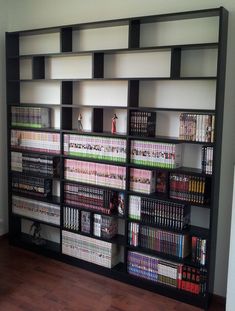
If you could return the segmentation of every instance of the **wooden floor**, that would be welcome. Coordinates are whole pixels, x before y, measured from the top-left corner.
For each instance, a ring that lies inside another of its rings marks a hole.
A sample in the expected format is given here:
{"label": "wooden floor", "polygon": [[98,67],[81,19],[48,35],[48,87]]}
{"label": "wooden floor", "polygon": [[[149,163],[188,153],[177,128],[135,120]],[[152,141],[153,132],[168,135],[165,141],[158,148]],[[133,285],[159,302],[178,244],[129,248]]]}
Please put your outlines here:
{"label": "wooden floor", "polygon": [[[0,240],[0,311],[125,311],[190,311],[198,311],[199,309],[156,294],[151,292],[136,288],[108,278],[47,258],[8,245],[7,240]],[[221,311],[225,309],[218,304],[215,304],[210,307],[210,311]]]}

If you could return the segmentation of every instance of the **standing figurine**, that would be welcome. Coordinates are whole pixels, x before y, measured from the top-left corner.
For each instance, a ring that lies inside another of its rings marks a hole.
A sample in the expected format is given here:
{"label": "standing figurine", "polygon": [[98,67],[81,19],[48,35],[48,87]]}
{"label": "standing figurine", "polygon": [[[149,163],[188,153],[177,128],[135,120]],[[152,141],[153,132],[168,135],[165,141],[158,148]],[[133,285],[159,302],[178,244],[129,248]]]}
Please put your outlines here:
{"label": "standing figurine", "polygon": [[116,133],[116,119],[118,119],[117,115],[115,113],[112,118],[112,127],[111,131],[113,134]]}
{"label": "standing figurine", "polygon": [[79,113],[77,121],[78,123],[77,122],[78,130],[78,131],[82,132],[83,130],[82,121],[82,117],[81,113]]}
{"label": "standing figurine", "polygon": [[45,244],[45,240],[41,238],[41,228],[40,223],[35,221],[31,226],[30,230],[30,234],[31,234],[33,230],[32,238],[32,242],[37,245],[41,245]]}

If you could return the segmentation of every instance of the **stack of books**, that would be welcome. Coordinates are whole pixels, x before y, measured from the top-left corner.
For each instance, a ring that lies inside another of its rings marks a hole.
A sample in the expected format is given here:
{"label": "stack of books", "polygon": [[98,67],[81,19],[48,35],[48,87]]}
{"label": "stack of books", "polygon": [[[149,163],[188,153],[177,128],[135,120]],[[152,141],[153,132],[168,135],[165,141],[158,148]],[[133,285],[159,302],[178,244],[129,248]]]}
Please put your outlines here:
{"label": "stack of books", "polygon": [[80,227],[79,228],[80,218],[79,211],[77,208],[73,208],[65,206],[63,209],[63,226],[64,228],[78,231]]}
{"label": "stack of books", "polygon": [[192,261],[199,264],[203,266],[206,264],[207,250],[207,240],[205,239],[199,238],[201,237],[192,236]]}
{"label": "stack of books", "polygon": [[202,149],[202,171],[207,174],[211,175],[212,174],[213,166],[213,147],[209,147],[203,146]]}
{"label": "stack of books", "polygon": [[106,216],[98,214],[94,214],[93,232],[94,236],[110,239],[116,236],[118,232],[118,223],[117,218]]}

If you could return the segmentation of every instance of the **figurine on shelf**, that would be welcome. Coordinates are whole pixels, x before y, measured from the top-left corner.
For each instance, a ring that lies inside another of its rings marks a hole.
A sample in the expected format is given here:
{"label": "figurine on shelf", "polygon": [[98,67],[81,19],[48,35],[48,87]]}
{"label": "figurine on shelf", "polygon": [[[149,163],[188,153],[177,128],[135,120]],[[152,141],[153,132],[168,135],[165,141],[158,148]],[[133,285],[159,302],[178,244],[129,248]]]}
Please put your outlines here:
{"label": "figurine on shelf", "polygon": [[118,119],[117,115],[115,113],[112,118],[112,126],[111,131],[113,134],[116,133],[116,119]]}
{"label": "figurine on shelf", "polygon": [[78,131],[82,132],[83,130],[82,120],[82,116],[80,112],[78,116],[77,123]]}
{"label": "figurine on shelf", "polygon": [[41,245],[45,244],[45,240],[41,238],[41,226],[39,222],[33,222],[33,224],[31,226],[30,231],[30,235],[33,230],[32,239],[33,243],[37,245]]}

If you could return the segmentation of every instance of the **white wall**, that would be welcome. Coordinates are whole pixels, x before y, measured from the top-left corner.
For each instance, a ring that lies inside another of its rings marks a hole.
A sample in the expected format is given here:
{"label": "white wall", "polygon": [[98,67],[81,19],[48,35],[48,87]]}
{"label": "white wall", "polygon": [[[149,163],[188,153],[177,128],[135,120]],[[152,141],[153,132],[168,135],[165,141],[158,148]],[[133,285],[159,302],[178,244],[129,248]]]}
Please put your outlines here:
{"label": "white wall", "polygon": [[6,116],[5,93],[5,37],[5,33],[7,20],[6,17],[7,5],[5,0],[0,0],[0,236],[8,231],[8,223],[7,218],[8,220],[7,214],[8,216],[7,207],[7,168],[6,147],[6,137],[7,133],[6,128]]}
{"label": "white wall", "polygon": [[[235,30],[235,0],[225,0],[221,1],[213,0],[199,0],[195,1],[181,0],[114,0],[65,0],[8,0],[8,6],[9,11],[8,18],[8,29],[9,31],[69,24],[99,20],[119,18],[133,16],[149,15],[188,10],[218,7],[223,6],[230,11],[229,22],[228,53],[227,64],[227,79],[225,102],[225,117],[223,136],[222,172],[221,177],[221,186],[217,249],[216,268],[216,274],[214,292],[219,295],[225,296],[226,292],[228,251],[229,246],[230,222],[232,199],[232,183],[233,177],[232,170],[235,154],[233,145],[235,132],[234,127],[235,105],[234,106],[235,90],[234,84],[235,64],[233,57],[235,54],[235,36],[231,29]],[[1,206],[5,206],[4,200]]]}

